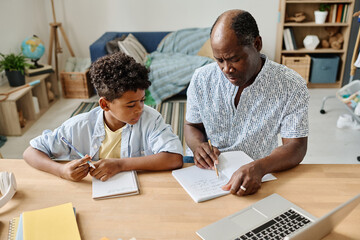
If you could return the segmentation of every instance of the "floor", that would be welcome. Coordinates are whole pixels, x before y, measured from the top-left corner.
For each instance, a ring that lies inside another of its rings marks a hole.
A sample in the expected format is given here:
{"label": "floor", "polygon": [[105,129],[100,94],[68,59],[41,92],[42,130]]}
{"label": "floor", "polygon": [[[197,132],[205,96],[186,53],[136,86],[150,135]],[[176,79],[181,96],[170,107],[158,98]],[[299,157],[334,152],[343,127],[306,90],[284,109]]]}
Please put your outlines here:
{"label": "floor", "polygon": [[[326,114],[320,114],[320,109],[323,97],[330,96],[334,96],[337,89],[310,89],[310,101],[309,116],[310,130],[307,155],[302,163],[344,163],[349,164],[360,163],[357,159],[357,156],[360,156],[360,131],[349,129],[337,129],[336,122],[340,114],[348,113],[343,104],[335,98],[327,99],[325,106]],[[67,119],[79,104],[83,101],[96,101],[97,97],[95,96],[90,99],[59,99],[35,124],[20,137],[9,137],[5,145],[0,148],[0,151],[4,158],[13,158],[17,159],[22,158],[23,151],[28,147],[30,139],[39,135],[45,129],[53,129],[60,125],[63,121]]]}

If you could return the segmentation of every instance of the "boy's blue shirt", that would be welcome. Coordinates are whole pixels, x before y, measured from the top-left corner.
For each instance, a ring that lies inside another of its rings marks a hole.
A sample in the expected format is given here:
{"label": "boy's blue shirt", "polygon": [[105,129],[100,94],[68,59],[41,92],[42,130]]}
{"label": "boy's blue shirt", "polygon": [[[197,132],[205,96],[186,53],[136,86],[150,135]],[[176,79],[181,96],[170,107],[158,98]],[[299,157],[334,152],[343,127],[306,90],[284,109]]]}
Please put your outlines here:
{"label": "boy's blue shirt", "polygon": [[[99,150],[102,142],[105,138],[105,134],[103,114],[103,111],[99,106],[89,112],[77,115],[69,119],[53,131],[49,130],[45,130],[41,135],[31,140],[30,145],[34,148],[43,152],[52,158],[60,160],[68,160],[79,159],[78,154],[63,143],[59,138],[64,137],[82,153],[90,155],[94,161],[99,159]],[[181,143],[177,135],[173,133],[170,125],[165,123],[160,113],[154,109],[145,105],[144,110],[138,122],[134,125],[126,124],[122,132],[121,149],[121,158],[145,156],[165,152],[177,153],[182,155],[183,152]]]}

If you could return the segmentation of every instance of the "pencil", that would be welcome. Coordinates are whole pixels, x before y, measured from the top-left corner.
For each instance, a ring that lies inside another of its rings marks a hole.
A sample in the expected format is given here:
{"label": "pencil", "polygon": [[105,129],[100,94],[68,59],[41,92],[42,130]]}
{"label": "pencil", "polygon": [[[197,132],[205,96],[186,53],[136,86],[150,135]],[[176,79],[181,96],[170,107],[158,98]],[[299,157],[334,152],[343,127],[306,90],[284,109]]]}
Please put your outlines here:
{"label": "pencil", "polygon": [[[217,166],[214,162],[214,167],[216,172],[217,178],[219,178],[219,174],[218,171]],[[210,139],[208,139],[208,143],[210,147],[211,151],[213,151],[213,149]]]}
{"label": "pencil", "polygon": [[[59,139],[65,143],[65,144],[71,148],[82,158],[86,157],[81,153],[69,142],[63,137],[62,137]],[[95,166],[89,161],[86,162],[89,164],[90,168],[91,167],[95,169]]]}

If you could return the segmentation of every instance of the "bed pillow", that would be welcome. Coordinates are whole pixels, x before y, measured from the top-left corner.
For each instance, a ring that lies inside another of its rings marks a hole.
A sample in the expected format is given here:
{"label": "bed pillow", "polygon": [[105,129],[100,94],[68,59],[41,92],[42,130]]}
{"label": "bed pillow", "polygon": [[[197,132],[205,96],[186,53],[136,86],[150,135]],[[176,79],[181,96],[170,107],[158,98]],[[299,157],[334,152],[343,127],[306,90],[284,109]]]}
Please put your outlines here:
{"label": "bed pillow", "polygon": [[108,54],[111,54],[119,51],[118,41],[123,41],[126,37],[126,35],[124,34],[120,37],[118,37],[114,39],[107,42],[106,45],[106,49]]}
{"label": "bed pillow", "polygon": [[210,39],[208,39],[203,45],[200,49],[198,53],[197,54],[197,55],[207,57],[212,59],[215,60],[215,57],[214,59],[212,48],[211,49]]}
{"label": "bed pillow", "polygon": [[123,41],[118,41],[118,45],[120,50],[126,54],[134,58],[136,61],[137,62],[144,65],[144,63],[148,54],[144,47],[142,45],[135,37],[135,36],[130,33]]}

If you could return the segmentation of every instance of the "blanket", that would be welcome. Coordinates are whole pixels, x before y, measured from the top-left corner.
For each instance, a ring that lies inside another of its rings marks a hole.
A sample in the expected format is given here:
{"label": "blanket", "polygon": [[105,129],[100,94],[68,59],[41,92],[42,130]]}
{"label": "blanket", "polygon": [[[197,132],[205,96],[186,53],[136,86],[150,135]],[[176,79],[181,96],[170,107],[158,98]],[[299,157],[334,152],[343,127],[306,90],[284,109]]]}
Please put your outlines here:
{"label": "blanket", "polygon": [[149,89],[153,98],[157,104],[170,97],[184,90],[188,85],[195,70],[213,61],[214,60],[206,57],[198,56],[197,53],[209,37],[210,33],[210,28],[192,28],[176,31],[167,36],[158,47],[157,50],[148,55],[147,64],[150,69],[149,79],[152,83]]}

